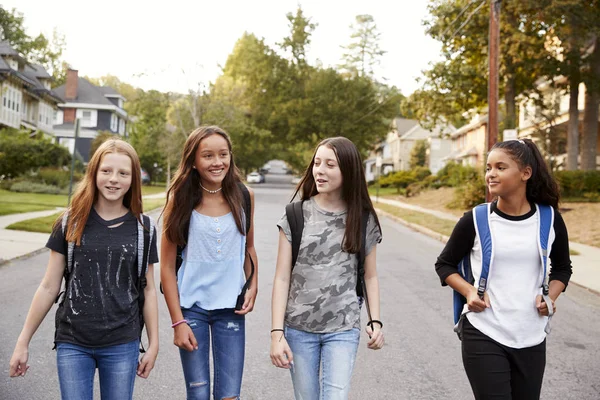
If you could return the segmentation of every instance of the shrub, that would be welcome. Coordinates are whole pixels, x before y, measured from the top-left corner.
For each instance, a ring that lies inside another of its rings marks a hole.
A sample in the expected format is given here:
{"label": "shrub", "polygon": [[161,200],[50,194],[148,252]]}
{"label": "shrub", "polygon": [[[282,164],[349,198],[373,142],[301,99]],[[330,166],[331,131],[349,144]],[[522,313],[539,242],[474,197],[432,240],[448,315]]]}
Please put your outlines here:
{"label": "shrub", "polygon": [[[68,188],[70,180],[70,170],[61,169],[53,168],[41,168],[37,174],[32,174],[28,179],[28,180],[49,185],[57,186],[63,189]],[[78,182],[84,176],[80,173],[75,172],[73,176],[74,182]]]}
{"label": "shrub", "polygon": [[386,187],[391,186],[396,188],[398,193],[402,191],[399,189],[405,189],[411,184],[417,181],[414,174],[410,171],[397,171],[379,179],[382,187]]}
{"label": "shrub", "polygon": [[474,207],[477,205],[485,202],[485,184],[484,180],[480,175],[477,178],[472,180],[457,188],[454,193],[454,198],[447,206],[454,209],[469,209]]}
{"label": "shrub", "polygon": [[561,196],[566,197],[579,197],[594,198],[600,191],[600,171],[559,171],[555,173],[555,177],[559,184],[561,191]]}
{"label": "shrub", "polygon": [[70,160],[70,155],[67,149],[44,138],[30,138],[28,134],[24,132],[2,130],[0,133],[0,176],[4,176],[8,178],[13,178],[32,170],[42,167],[53,166],[57,167],[67,165]]}
{"label": "shrub", "polygon": [[31,193],[59,194],[63,193],[60,187],[53,185],[49,185],[41,183],[35,182],[26,181],[22,181],[13,184],[9,190],[16,192]]}
{"label": "shrub", "polygon": [[480,179],[478,171],[474,167],[466,166],[452,162],[447,164],[437,173],[437,177],[441,186],[457,187],[476,179]]}

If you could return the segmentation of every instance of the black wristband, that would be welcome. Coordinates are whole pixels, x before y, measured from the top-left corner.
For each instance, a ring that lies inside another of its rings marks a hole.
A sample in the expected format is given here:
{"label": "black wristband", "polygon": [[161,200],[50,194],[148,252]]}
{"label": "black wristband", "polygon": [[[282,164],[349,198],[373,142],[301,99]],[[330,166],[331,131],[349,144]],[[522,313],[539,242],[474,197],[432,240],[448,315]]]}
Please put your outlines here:
{"label": "black wristband", "polygon": [[369,327],[373,328],[373,323],[376,323],[380,325],[380,330],[383,326],[383,323],[379,320],[372,320],[367,323],[367,326],[371,326]]}
{"label": "black wristband", "polygon": [[271,333],[281,331],[279,332],[284,332],[284,329],[273,329],[269,332]]}

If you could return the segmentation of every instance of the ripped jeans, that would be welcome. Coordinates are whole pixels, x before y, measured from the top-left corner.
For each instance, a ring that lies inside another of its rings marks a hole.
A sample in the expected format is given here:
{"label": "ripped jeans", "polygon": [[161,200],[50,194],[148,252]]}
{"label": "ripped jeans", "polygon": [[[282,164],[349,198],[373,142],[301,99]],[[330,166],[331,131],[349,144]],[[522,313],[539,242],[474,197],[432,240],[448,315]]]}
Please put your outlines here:
{"label": "ripped jeans", "polygon": [[198,343],[198,350],[190,352],[186,350],[180,349],[180,354],[186,386],[187,400],[210,400],[210,377],[209,354],[211,339],[212,344],[214,375],[214,399],[219,400],[226,398],[238,398],[240,394],[243,371],[245,348],[245,319],[244,315],[235,314],[233,309],[205,310],[196,306],[189,309],[182,309],[184,319],[186,319],[193,332]]}

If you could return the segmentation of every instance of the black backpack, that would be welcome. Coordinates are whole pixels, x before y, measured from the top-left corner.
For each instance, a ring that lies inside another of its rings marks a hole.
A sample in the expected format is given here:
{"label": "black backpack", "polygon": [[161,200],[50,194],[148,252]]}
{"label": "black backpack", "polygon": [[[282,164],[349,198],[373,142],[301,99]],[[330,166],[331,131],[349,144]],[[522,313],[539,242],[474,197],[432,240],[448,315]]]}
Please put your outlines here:
{"label": "black backpack", "polygon": [[[238,185],[242,193],[244,206],[246,235],[249,231],[251,226],[251,200],[249,192],[247,188],[243,183],[239,182]],[[250,284],[254,274],[255,268],[253,260],[249,255],[246,248],[246,253],[249,257],[251,265],[251,273],[244,285],[241,292],[237,297],[235,309],[240,311],[243,305],[245,294]],[[175,267],[175,275],[177,276],[179,270],[183,262],[183,251],[186,246],[181,246],[177,245],[177,251]],[[187,239],[189,231],[189,222],[185,230],[185,235]],[[160,291],[164,294],[162,283],[160,285]]]}
{"label": "black backpack", "polygon": [[[303,207],[302,209],[303,201],[296,201],[286,205],[286,215],[290,228],[292,239],[292,270],[294,267],[298,257],[302,236],[304,226]],[[371,319],[367,297],[367,293],[364,278],[364,265],[366,254],[366,234],[369,215],[369,210],[363,210],[361,223],[362,233],[361,247],[358,255],[356,292],[358,296],[364,299],[366,305],[369,322]]]}
{"label": "black backpack", "polygon": [[[138,240],[143,237],[143,250],[141,264],[138,263],[138,282],[137,286],[138,292],[138,303],[140,328],[139,332],[140,338],[140,352],[145,353],[141,338],[145,323],[143,315],[143,310],[145,302],[145,295],[144,290],[147,285],[146,275],[148,267],[148,261],[150,246],[151,234],[153,234],[155,227],[148,215],[141,214],[143,224],[138,223]],[[65,268],[63,273],[64,283],[64,289],[60,292],[54,302],[58,303],[62,295],[62,300],[59,304],[59,308],[63,306],[67,294],[70,277],[73,264],[73,257],[74,243],[69,241],[67,255],[65,258]],[[62,221],[62,230],[65,237],[68,218],[68,211],[64,213]],[[56,322],[56,328],[58,328],[58,319]],[[57,333],[55,329],[55,338]]]}

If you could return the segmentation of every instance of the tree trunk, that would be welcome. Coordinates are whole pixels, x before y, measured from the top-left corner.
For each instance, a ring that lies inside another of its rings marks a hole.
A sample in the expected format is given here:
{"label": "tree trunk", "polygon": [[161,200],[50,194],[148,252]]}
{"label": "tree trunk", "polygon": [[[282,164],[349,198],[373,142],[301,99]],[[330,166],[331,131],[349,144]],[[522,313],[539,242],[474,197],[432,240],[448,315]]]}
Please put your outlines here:
{"label": "tree trunk", "polygon": [[512,129],[516,128],[516,122],[517,118],[516,113],[516,99],[515,78],[514,74],[509,74],[506,79],[505,92],[504,90],[505,99],[506,115],[504,121],[504,129]]}
{"label": "tree trunk", "polygon": [[570,95],[569,110],[568,137],[567,135],[567,161],[566,170],[578,170],[579,140],[579,111],[578,107],[579,89],[579,83],[580,79],[579,74],[572,70],[573,74],[569,78]]}
{"label": "tree trunk", "polygon": [[590,76],[586,85],[585,108],[583,126],[583,137],[581,145],[582,158],[581,165],[581,170],[596,170],[596,162],[598,139],[598,122],[600,102],[600,36],[595,40],[593,53],[589,57],[589,70]]}
{"label": "tree trunk", "polygon": [[596,168],[597,145],[598,139],[598,123],[600,100],[600,95],[596,92],[592,90],[587,90],[585,98],[585,107],[583,123],[583,136],[581,146],[581,170],[595,170]]}

